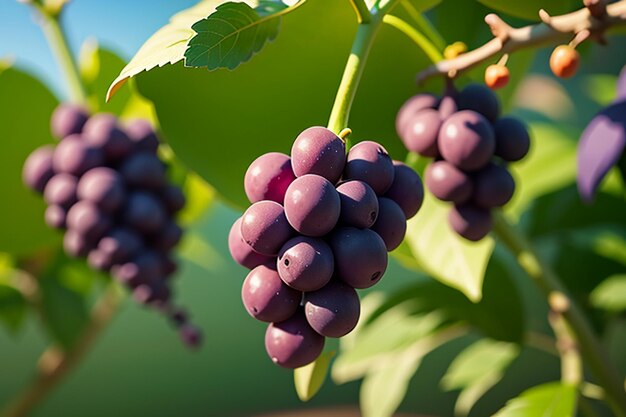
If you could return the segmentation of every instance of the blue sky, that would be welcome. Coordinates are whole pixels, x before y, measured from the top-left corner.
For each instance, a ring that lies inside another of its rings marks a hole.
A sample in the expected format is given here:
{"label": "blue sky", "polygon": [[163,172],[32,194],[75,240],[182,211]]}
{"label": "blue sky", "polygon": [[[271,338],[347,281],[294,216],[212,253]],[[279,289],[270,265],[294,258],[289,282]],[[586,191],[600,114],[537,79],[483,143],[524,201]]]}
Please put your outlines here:
{"label": "blue sky", "polygon": [[[196,3],[198,0],[72,0],[65,13],[64,23],[73,53],[77,54],[84,40],[91,37],[97,39],[99,43],[113,49],[126,59],[130,58],[149,36],[166,23],[171,15]],[[14,0],[0,0],[0,58],[7,57],[14,58],[18,66],[36,74],[48,84],[61,99],[66,97],[64,80],[61,76],[53,57],[29,7]]]}

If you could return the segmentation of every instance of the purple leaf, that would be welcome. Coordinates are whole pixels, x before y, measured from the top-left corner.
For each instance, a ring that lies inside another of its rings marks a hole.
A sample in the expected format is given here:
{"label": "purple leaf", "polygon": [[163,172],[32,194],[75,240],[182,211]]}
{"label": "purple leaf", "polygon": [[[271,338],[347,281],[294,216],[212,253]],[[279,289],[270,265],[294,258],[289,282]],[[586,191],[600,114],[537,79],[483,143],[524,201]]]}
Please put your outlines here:
{"label": "purple leaf", "polygon": [[582,198],[587,202],[591,202],[601,181],[609,171],[618,161],[624,150],[626,143],[626,100],[622,100],[607,107],[594,117],[583,132],[578,147],[578,171],[577,176],[578,188]]}
{"label": "purple leaf", "polygon": [[621,101],[626,99],[626,64],[622,69],[619,75],[619,77],[617,81],[617,86],[616,90],[617,94],[616,101]]}

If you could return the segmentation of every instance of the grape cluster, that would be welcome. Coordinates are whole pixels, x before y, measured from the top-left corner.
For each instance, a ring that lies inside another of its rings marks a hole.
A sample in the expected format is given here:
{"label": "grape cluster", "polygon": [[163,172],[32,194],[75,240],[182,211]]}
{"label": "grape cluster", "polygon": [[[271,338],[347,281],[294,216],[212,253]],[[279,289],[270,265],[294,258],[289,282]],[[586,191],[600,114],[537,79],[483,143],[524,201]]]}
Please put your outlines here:
{"label": "grape cluster", "polygon": [[360,303],[356,290],[371,287],[381,279],[387,267],[387,252],[393,250],[402,242],[406,229],[406,220],[416,214],[423,202],[423,187],[419,175],[405,164],[392,160],[382,145],[371,141],[359,142],[346,154],[345,142],[332,131],[322,127],[311,127],[300,133],[292,145],[291,156],[273,152],[258,157],[247,170],[244,181],[245,192],[252,204],[232,226],[229,237],[229,249],[234,260],[251,271],[244,281],[242,291],[243,304],[250,315],[258,320],[270,323],[266,331],[265,348],[273,362],[283,367],[296,368],[314,361],[322,351],[326,337],[338,338],[347,334],[356,326],[360,313]]}
{"label": "grape cluster", "polygon": [[515,189],[515,181],[507,169],[507,163],[520,160],[529,152],[530,138],[524,123],[513,117],[500,117],[500,106],[498,98],[489,88],[479,84],[470,84],[459,92],[450,91],[441,98],[428,94],[419,94],[409,99],[399,111],[396,122],[396,129],[406,148],[423,156],[434,158],[434,162],[427,167],[424,177],[426,186],[437,199],[455,204],[448,217],[451,228],[459,235],[471,241],[478,241],[488,234],[492,226],[491,208],[504,206],[512,197]]}
{"label": "grape cluster", "polygon": [[57,146],[44,146],[34,151],[26,160],[23,170],[23,179],[26,185],[42,194],[48,206],[45,212],[45,221],[50,227],[65,231],[63,245],[66,253],[73,257],[84,257],[93,269],[109,272],[114,278],[129,288],[138,302],[151,306],[167,315],[178,329],[184,342],[191,346],[199,345],[201,336],[199,330],[189,322],[185,312],[171,304],[171,277],[178,267],[170,253],[180,240],[183,232],[176,222],[175,215],[185,206],[185,198],[180,188],[168,183],[165,164],[157,156],[159,142],[155,132],[147,121],[137,120],[122,128],[114,115],[102,113],[89,116],[85,110],[75,105],[62,104],[53,113],[51,124],[53,135],[61,139]]}

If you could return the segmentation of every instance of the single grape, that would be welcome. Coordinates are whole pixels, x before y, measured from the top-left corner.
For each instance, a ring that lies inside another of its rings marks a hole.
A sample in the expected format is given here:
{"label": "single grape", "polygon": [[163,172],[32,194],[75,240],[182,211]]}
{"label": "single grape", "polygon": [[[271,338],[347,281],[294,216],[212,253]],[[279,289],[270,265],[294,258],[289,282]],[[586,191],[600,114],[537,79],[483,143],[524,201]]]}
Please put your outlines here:
{"label": "single grape", "polygon": [[228,242],[229,250],[232,258],[239,264],[249,269],[253,269],[262,264],[268,263],[273,257],[262,255],[256,252],[246,243],[241,234],[241,224],[242,218],[240,217],[232,226],[229,233]]}
{"label": "single grape", "polygon": [[368,229],[358,229],[350,227],[342,227],[335,230],[330,237],[330,245],[333,251],[335,263],[335,275],[354,288],[361,289],[371,287],[381,279],[386,269],[388,259],[385,243],[377,233]]}
{"label": "single grape", "polygon": [[323,336],[336,338],[344,336],[351,332],[356,326],[358,322],[360,314],[360,302],[357,292],[351,287],[339,280],[331,280],[327,285],[316,291],[305,294],[305,310],[306,318],[310,326],[318,333]]}
{"label": "single grape", "polygon": [[441,100],[438,110],[440,119],[443,121],[458,111],[458,107],[454,97],[450,95],[445,95]]}
{"label": "single grape", "polygon": [[183,235],[183,231],[181,227],[177,225],[175,221],[170,220],[166,222],[164,226],[157,232],[152,241],[153,243],[153,247],[163,252],[166,252],[173,249],[180,241]]}
{"label": "single grape", "polygon": [[76,176],[80,176],[89,169],[102,165],[104,162],[104,156],[102,152],[83,141],[81,135],[75,134],[67,137],[61,142],[57,146],[54,152],[53,159],[53,167],[56,173],[68,173]]}
{"label": "single grape", "polygon": [[487,120],[478,113],[470,110],[465,110],[456,113],[447,119],[442,126],[438,138],[438,143],[440,152],[444,159],[461,169],[465,171],[474,171],[480,169],[486,165],[493,156],[495,148],[495,138],[493,129]]}
{"label": "single grape", "polygon": [[61,206],[57,205],[51,205],[46,208],[45,213],[45,221],[47,225],[53,228],[58,229],[64,229],[66,226],[66,219],[67,213],[66,209]]}
{"label": "single grape", "polygon": [[366,182],[373,189],[376,194],[381,195],[387,191],[393,182],[394,173],[394,169],[392,161],[386,149],[381,145],[372,141],[363,141],[351,148],[348,154],[344,175],[344,180],[360,180]]}
{"label": "single grape", "polygon": [[88,171],[83,175],[78,183],[78,195],[79,199],[89,201],[95,204],[105,212],[111,213],[119,209],[124,203],[126,196],[124,181],[117,171],[106,167],[97,167]]}
{"label": "single grape", "polygon": [[165,165],[160,160],[156,154],[145,152],[140,152],[128,157],[121,165],[119,170],[122,176],[127,183],[132,186],[145,189],[158,189],[164,186],[167,180],[165,174]]}
{"label": "single grape", "polygon": [[341,184],[336,188],[339,195],[341,204],[340,217],[339,222],[344,226],[353,226],[359,228],[370,228],[374,223],[378,215],[378,198],[372,188],[366,182],[355,180],[351,180]]}
{"label": "single grape", "polygon": [[111,264],[117,264],[127,262],[139,252],[143,246],[142,238],[137,234],[128,229],[122,227],[118,227],[113,229],[98,241],[97,250],[105,254],[111,258]]}
{"label": "single grape", "polygon": [[121,264],[114,265],[111,269],[112,275],[121,282],[131,288],[135,288],[140,285],[149,284],[163,277],[163,264],[160,255],[156,252],[149,250],[143,250],[136,255],[131,261]]}
{"label": "single grape", "polygon": [[167,185],[162,191],[160,196],[161,196],[167,210],[169,214],[174,214],[178,212],[183,209],[186,203],[186,199],[184,194],[180,187],[172,185]]}
{"label": "single grape", "polygon": [[501,157],[503,160],[512,162],[520,160],[526,156],[530,147],[530,137],[527,128],[519,119],[512,117],[503,117],[494,122],[494,129],[496,141],[495,155]]}
{"label": "single grape", "polygon": [[346,162],[346,151],[344,141],[327,128],[317,126],[306,129],[298,135],[293,144],[291,151],[291,160],[293,171],[297,177],[309,174],[315,174],[323,177],[334,184],[340,179]]}
{"label": "single grape", "polygon": [[255,268],[249,273],[244,282],[242,288],[242,297],[243,303],[246,309],[251,316],[258,320],[268,322],[273,322],[286,320],[292,316],[298,308],[302,296],[300,292],[287,286],[281,279],[274,266],[266,265],[260,265]]}
{"label": "single grape", "polygon": [[442,160],[434,162],[428,166],[425,172],[425,181],[426,185],[432,194],[440,200],[458,203],[462,203],[469,200],[472,195],[473,187],[473,183],[471,177],[447,161]]}
{"label": "single grape", "polygon": [[474,84],[476,83],[467,85],[459,94],[457,101],[459,110],[471,110],[480,114],[486,118],[489,122],[494,122],[498,119],[500,112],[500,104],[497,95],[489,88],[482,84]]}
{"label": "single grape", "polygon": [[515,182],[512,176],[505,167],[491,163],[475,174],[474,179],[473,203],[480,207],[485,208],[502,207],[512,198],[515,188]]}
{"label": "single grape", "polygon": [[247,196],[251,203],[263,200],[270,200],[283,204],[286,191],[288,187],[296,177],[292,170],[290,157],[284,154],[276,152],[270,152],[259,157],[250,165],[245,175],[244,182],[244,188]]}
{"label": "single grape", "polygon": [[407,122],[401,138],[405,146],[409,151],[414,152],[427,157],[435,157],[439,155],[437,140],[440,128],[443,122],[439,112],[434,109],[425,109],[416,114],[410,119]]}
{"label": "single grape", "polygon": [[425,109],[433,109],[437,107],[439,99],[432,94],[417,94],[406,101],[398,111],[395,124],[397,134],[402,138],[405,127],[409,120],[412,119],[415,114]]}
{"label": "single grape", "polygon": [[495,90],[503,87],[507,85],[509,81],[510,76],[510,72],[508,68],[504,65],[500,64],[494,64],[488,66],[485,71],[484,77],[485,83],[490,89]]}
{"label": "single grape", "polygon": [[70,229],[64,234],[63,241],[63,246],[65,251],[69,256],[76,257],[84,257],[92,250],[94,246],[92,242],[85,237],[85,235],[75,230]]}
{"label": "single grape", "polygon": [[332,250],[322,239],[300,236],[288,240],[280,250],[277,262],[277,268],[280,278],[289,286],[300,291],[313,291],[322,287],[328,283],[333,275],[334,267],[334,260]]}
{"label": "single grape", "polygon": [[492,227],[492,218],[490,210],[482,208],[469,204],[463,205],[455,205],[451,210],[448,217],[449,224],[454,231],[461,236],[471,241],[479,241],[488,234]]}
{"label": "single grape", "polygon": [[284,211],[290,225],[298,232],[304,235],[316,237],[323,236],[332,230],[336,225],[340,215],[341,204],[339,195],[333,184],[319,175],[308,174],[298,178],[289,186],[285,195]]}
{"label": "single grape", "polygon": [[51,129],[53,136],[61,139],[73,134],[81,133],[82,130],[89,117],[89,115],[83,107],[73,104],[65,103],[58,106],[54,111],[51,118]]}
{"label": "single grape", "polygon": [[125,223],[135,228],[142,233],[147,234],[153,233],[159,230],[165,222],[166,218],[166,212],[161,202],[156,197],[149,193],[141,191],[135,191],[129,195],[122,216]]}
{"label": "single grape", "polygon": [[580,56],[575,48],[569,45],[558,45],[553,51],[550,57],[550,67],[555,76],[562,78],[568,78],[573,76],[577,71],[580,61]]}
{"label": "single grape", "polygon": [[282,367],[292,369],[301,367],[314,361],[322,352],[325,342],[325,338],[313,330],[306,320],[304,313],[298,310],[292,317],[284,321],[276,323],[271,323],[266,330],[265,339],[265,344],[266,350],[269,356],[274,363]]}
{"label": "single grape", "polygon": [[50,205],[57,205],[67,209],[77,201],[77,187],[78,181],[76,177],[72,175],[64,173],[59,173],[52,177],[47,184],[44,190],[44,200]]}
{"label": "single grape", "polygon": [[418,173],[402,162],[398,161],[393,161],[394,169],[394,180],[391,186],[384,196],[393,200],[401,207],[407,219],[412,218],[418,212],[422,205],[424,198],[424,189],[422,181]]}
{"label": "single grape", "polygon": [[93,269],[103,271],[108,271],[111,267],[113,265],[113,261],[111,257],[107,254],[97,249],[95,249],[90,251],[87,257],[87,261],[89,266]]}
{"label": "single grape", "polygon": [[54,148],[51,146],[42,146],[31,153],[26,160],[23,167],[22,178],[24,183],[30,188],[41,193],[43,193],[45,187],[54,174],[53,165],[53,160]]}
{"label": "single grape", "polygon": [[127,125],[125,130],[129,139],[132,143],[135,151],[143,151],[156,154],[159,144],[158,138],[150,122],[144,119],[137,119],[132,121]]}
{"label": "single grape", "polygon": [[379,200],[379,212],[378,219],[370,229],[375,232],[381,237],[385,244],[387,251],[391,251],[398,247],[402,242],[406,233],[407,226],[406,222],[406,218],[400,206],[390,199],[382,197]]}
{"label": "single grape", "polygon": [[86,201],[79,201],[70,208],[67,215],[67,225],[68,229],[73,230],[81,234],[91,241],[95,241],[101,238],[110,228],[112,224],[111,218],[109,217],[93,203]]}
{"label": "single grape", "polygon": [[283,208],[280,204],[272,201],[265,200],[255,203],[246,210],[242,217],[241,230],[241,234],[247,244],[256,252],[268,256],[276,256],[283,244],[292,236],[294,232],[288,221]]}
{"label": "single grape", "polygon": [[100,113],[93,116],[88,120],[83,129],[83,136],[86,143],[103,152],[107,159],[114,161],[119,160],[127,156],[132,150],[132,143],[126,134],[120,127],[116,117],[112,114],[104,113]]}

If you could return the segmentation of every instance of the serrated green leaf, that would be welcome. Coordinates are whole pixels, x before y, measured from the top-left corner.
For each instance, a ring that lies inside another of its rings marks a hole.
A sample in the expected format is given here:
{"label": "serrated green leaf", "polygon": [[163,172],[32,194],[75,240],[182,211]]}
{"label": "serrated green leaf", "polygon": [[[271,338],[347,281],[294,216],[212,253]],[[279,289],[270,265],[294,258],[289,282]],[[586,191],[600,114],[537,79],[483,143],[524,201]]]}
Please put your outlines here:
{"label": "serrated green leaf", "polygon": [[297,394],[301,401],[307,401],[314,397],[321,388],[326,378],[332,357],[335,355],[335,351],[325,351],[315,361],[303,367],[298,368],[294,370],[294,383]]}
{"label": "serrated green leaf", "polygon": [[504,408],[494,415],[494,417],[573,417],[575,412],[577,393],[576,387],[558,382],[552,382],[539,385],[525,391],[517,397],[507,402]]}
{"label": "serrated green leaf", "polygon": [[485,271],[494,247],[494,241],[492,237],[487,237],[478,242],[470,242],[457,235],[450,227],[448,221],[448,216],[450,205],[439,201],[427,191],[424,203],[419,213],[408,221],[406,239],[416,260],[429,275],[443,283],[461,291],[470,299],[475,302],[479,301],[482,296],[482,288]]}
{"label": "serrated green leaf", "polygon": [[553,15],[562,14],[576,10],[580,2],[573,0],[527,0],[521,1],[499,0],[477,0],[481,3],[493,9],[507,14],[513,16],[533,21],[540,21],[538,14],[540,9],[544,9]]}
{"label": "serrated green leaf", "polygon": [[22,323],[26,315],[27,309],[27,302],[18,290],[8,285],[0,284],[0,320],[10,332],[15,333],[19,330]]}
{"label": "serrated green leaf", "polygon": [[0,135],[2,142],[2,150],[0,154],[0,195],[5,196],[5,203],[0,205],[0,251],[15,254],[27,254],[39,249],[55,244],[59,241],[59,235],[44,224],[45,205],[41,196],[23,186],[21,175],[23,163],[31,152],[38,147],[53,142],[49,127],[51,115],[58,102],[46,86],[33,77],[15,68],[8,68],[0,72]]}
{"label": "serrated green leaf", "polygon": [[266,42],[273,40],[277,36],[280,25],[280,13],[288,8],[284,3],[273,1],[260,1],[258,7],[254,8],[245,3],[230,2],[219,5],[213,13],[205,19],[196,22],[191,28],[197,33],[189,42],[185,55],[185,66],[192,67],[205,67],[209,70],[225,68],[232,70],[248,60],[262,49]]}
{"label": "serrated green leaf", "polygon": [[598,308],[613,312],[618,312],[626,310],[626,273],[609,277],[593,290],[591,294],[591,301],[594,306]]}

